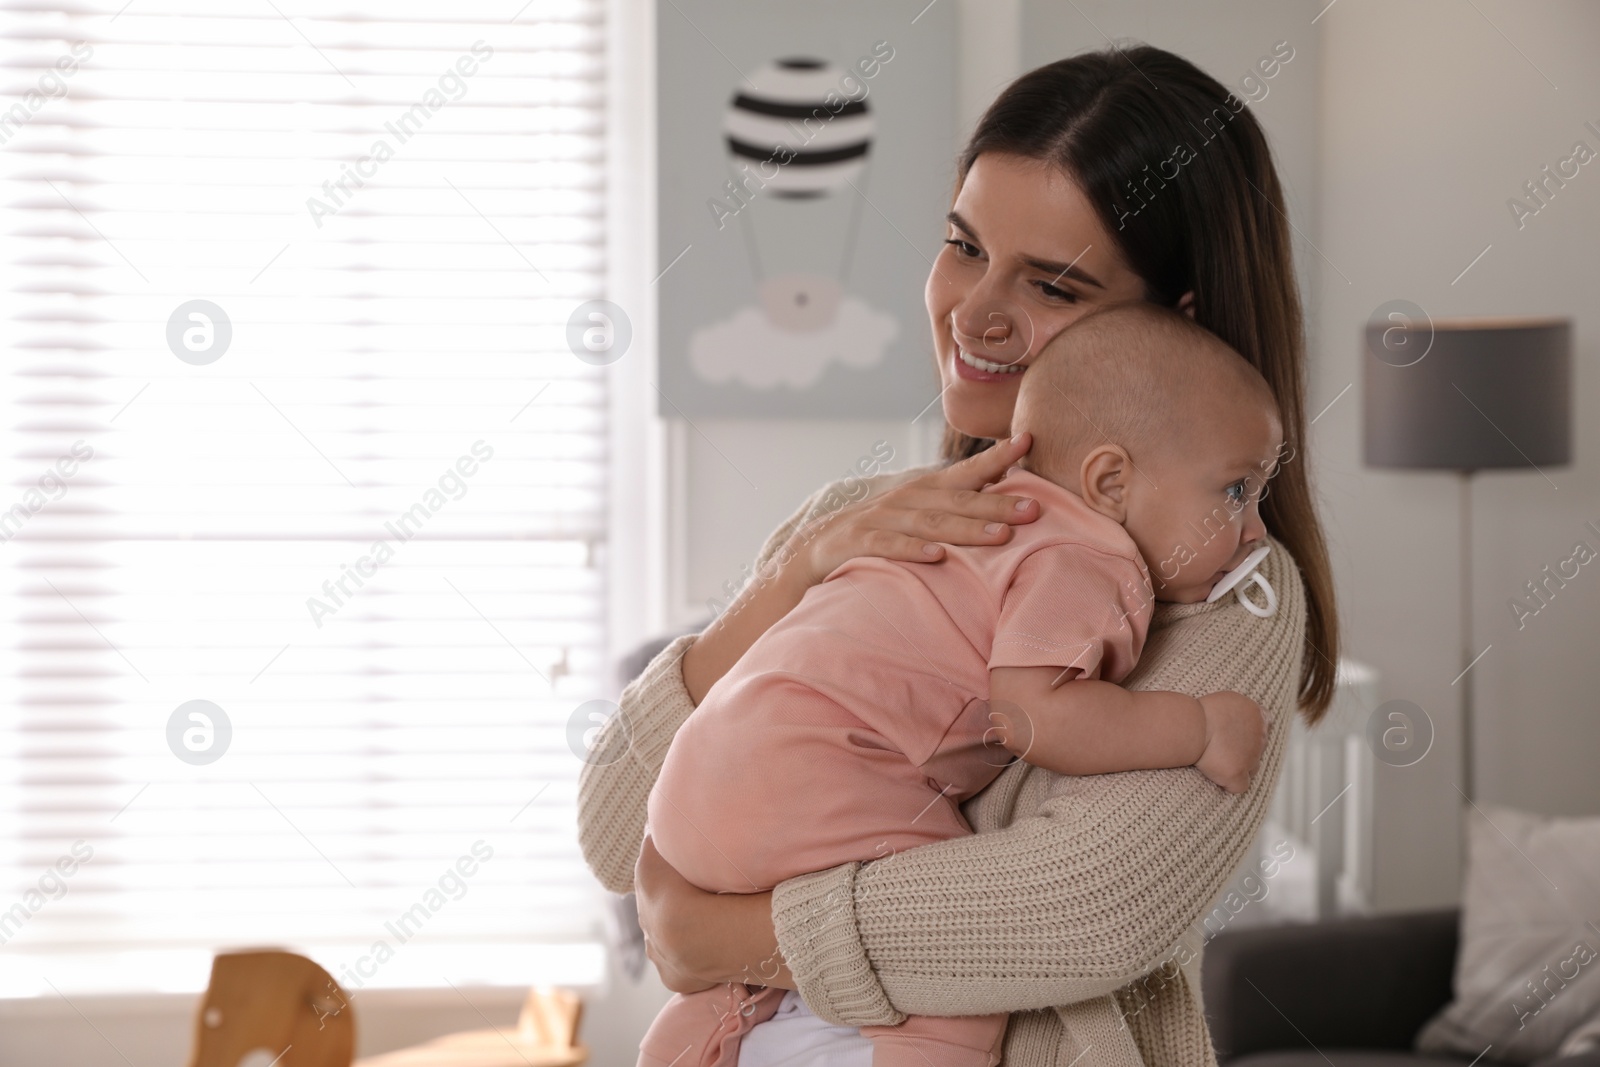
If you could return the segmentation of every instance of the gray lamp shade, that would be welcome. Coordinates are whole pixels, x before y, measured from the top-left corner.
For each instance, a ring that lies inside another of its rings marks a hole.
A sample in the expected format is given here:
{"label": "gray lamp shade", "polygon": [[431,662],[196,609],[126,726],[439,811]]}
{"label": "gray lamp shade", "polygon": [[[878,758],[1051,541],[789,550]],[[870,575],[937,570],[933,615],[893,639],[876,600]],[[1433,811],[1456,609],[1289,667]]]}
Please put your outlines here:
{"label": "gray lamp shade", "polygon": [[1364,360],[1364,462],[1379,468],[1470,470],[1556,466],[1571,462],[1571,320],[1551,319],[1477,319],[1367,324]]}

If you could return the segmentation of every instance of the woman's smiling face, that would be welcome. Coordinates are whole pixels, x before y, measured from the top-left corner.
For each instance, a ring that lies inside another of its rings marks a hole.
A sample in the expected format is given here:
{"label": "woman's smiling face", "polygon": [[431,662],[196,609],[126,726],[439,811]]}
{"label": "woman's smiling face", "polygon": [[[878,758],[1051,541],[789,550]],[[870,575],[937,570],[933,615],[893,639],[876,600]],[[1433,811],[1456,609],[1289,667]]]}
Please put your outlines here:
{"label": "woman's smiling face", "polygon": [[1008,437],[1020,378],[1036,354],[1063,328],[1096,306],[1145,298],[1146,283],[1123,262],[1122,254],[1074,180],[1051,164],[1012,155],[984,153],[970,167],[947,222],[946,243],[934,262],[925,290],[941,380],[943,409],[948,423],[973,438]]}

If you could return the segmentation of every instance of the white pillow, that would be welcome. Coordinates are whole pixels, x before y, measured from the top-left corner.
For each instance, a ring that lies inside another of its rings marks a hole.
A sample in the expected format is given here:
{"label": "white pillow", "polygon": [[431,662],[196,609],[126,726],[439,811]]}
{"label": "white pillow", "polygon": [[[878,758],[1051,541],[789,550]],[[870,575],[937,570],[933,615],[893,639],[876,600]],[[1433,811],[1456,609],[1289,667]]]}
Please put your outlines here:
{"label": "white pillow", "polygon": [[1492,1046],[1487,1059],[1523,1064],[1551,1055],[1572,1053],[1600,1041],[1600,818],[1551,818],[1488,805],[1468,808],[1467,873],[1463,896],[1460,941],[1454,976],[1454,1000],[1423,1028],[1416,1040],[1418,1051],[1478,1056]]}

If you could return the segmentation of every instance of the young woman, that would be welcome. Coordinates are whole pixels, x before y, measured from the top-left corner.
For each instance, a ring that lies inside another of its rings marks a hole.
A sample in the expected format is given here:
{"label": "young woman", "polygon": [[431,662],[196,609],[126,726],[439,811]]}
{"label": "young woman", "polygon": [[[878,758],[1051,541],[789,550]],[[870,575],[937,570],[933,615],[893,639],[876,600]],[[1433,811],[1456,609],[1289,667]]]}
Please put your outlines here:
{"label": "young woman", "polygon": [[[824,487],[767,541],[755,580],[715,624],[668,647],[627,691],[597,745],[625,756],[586,765],[579,789],[580,839],[589,863],[607,889],[636,893],[650,954],[668,987],[685,992],[738,980],[794,990],[778,1015],[746,1036],[739,1067],[865,1064],[869,1045],[852,1028],[895,1024],[906,1015],[1012,1013],[1003,1049],[1006,1067],[1082,1064],[1214,1064],[1198,996],[1198,946],[1185,938],[1243,858],[1265,813],[1295,709],[1314,723],[1331,701],[1338,641],[1329,564],[1307,477],[1303,329],[1281,189],[1264,135],[1245,103],[1183,58],[1150,46],[1085,54],[1041,67],[1008,86],[986,113],[961,157],[946,243],[925,285],[948,424],[942,466],[877,477],[867,497],[842,505],[838,487]],[[1070,779],[1017,762],[963,808],[975,835],[792,879],[766,894],[707,895],[678,876],[644,839],[645,803],[673,735],[711,685],[814,583],[859,554],[936,563],[945,544],[998,544],[1037,515],[1037,502],[976,492],[1026,452],[1028,440],[1010,438],[1011,407],[1030,360],[1056,333],[1093,306],[1140,298],[1184,310],[1257,365],[1275,393],[1289,446],[1261,510],[1275,548],[1262,569],[1279,594],[1279,611],[1264,620],[1231,603],[1157,606],[1144,655],[1127,687],[1200,693],[1229,688],[1255,698],[1274,720],[1260,775],[1246,794],[1229,796],[1189,768]]]}

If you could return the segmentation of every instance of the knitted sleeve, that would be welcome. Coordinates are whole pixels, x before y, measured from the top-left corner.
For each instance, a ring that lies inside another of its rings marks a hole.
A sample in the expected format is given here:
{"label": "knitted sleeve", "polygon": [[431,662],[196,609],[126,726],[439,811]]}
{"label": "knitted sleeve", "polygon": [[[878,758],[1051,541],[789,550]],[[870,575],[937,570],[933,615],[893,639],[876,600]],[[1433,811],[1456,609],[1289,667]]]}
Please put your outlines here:
{"label": "knitted sleeve", "polygon": [[[607,890],[621,894],[632,892],[635,867],[644,835],[648,796],[664,762],[671,740],[695,707],[682,678],[681,660],[698,635],[688,634],[672,642],[655,657],[641,675],[625,688],[619,700],[619,710],[602,726],[579,776],[577,807],[579,845],[592,872]],[[752,568],[757,575],[816,509],[833,486],[827,486],[812,496],[767,538]]]}
{"label": "knitted sleeve", "polygon": [[[686,635],[669,644],[621,694],[618,711],[601,727],[579,776],[577,807],[579,844],[588,866],[605,889],[618,894],[632,893],[634,872],[644,834],[648,795],[658,776],[673,736],[695,708],[682,679],[681,659],[698,635]],[[923,467],[903,471],[842,480],[822,487],[768,537],[752,567],[758,577],[792,536],[808,522],[926,471]]]}
{"label": "knitted sleeve", "polygon": [[1256,699],[1273,719],[1262,764],[1249,792],[1229,796],[1191,768],[1080,777],[1056,776],[1037,768],[1013,768],[988,788],[1017,787],[1020,776],[1049,775],[1044,804],[1002,828],[791,879],[774,891],[773,910],[780,947],[807,1003],[820,1017],[840,1025],[894,1025],[907,1014],[966,1015],[1064,1005],[1111,993],[1167,962],[1180,938],[1210,905],[1243,858],[1265,816],[1296,706],[1306,616],[1299,570],[1279,544],[1262,569],[1279,594],[1280,610],[1268,620],[1255,617],[1229,598],[1212,605],[1160,605],[1140,663],[1124,684],[1130,689],[1179,691],[1197,695],[1230,688]]}

